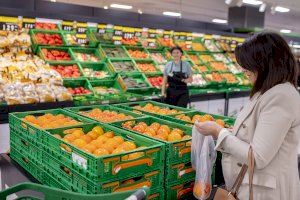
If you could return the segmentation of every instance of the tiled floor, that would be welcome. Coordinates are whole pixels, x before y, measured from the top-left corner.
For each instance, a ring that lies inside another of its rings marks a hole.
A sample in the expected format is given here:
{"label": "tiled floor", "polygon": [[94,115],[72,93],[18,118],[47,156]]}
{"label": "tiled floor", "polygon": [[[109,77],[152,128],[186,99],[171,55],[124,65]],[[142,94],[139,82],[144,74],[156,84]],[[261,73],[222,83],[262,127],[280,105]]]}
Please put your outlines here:
{"label": "tiled floor", "polygon": [[9,128],[8,124],[0,124],[0,154],[2,153],[6,153],[9,149]]}

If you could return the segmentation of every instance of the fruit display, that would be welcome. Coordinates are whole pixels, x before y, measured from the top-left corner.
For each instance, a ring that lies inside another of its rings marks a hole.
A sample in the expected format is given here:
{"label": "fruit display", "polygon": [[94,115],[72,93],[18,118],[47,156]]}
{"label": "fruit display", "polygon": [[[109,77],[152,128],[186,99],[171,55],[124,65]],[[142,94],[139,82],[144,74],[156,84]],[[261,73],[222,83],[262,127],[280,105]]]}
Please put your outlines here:
{"label": "fruit display", "polygon": [[74,54],[77,60],[83,62],[97,62],[101,60],[93,54],[91,53],[86,53],[74,52]]}
{"label": "fruit display", "polygon": [[210,62],[209,65],[212,69],[213,71],[217,71],[224,72],[228,71],[228,69],[226,65],[222,62]]}
{"label": "fruit display", "polygon": [[187,51],[189,50],[189,47],[188,49],[185,41],[176,41],[176,45],[182,48],[182,50]]}
{"label": "fruit display", "polygon": [[122,38],[122,40],[121,41],[123,45],[136,46],[137,46],[137,45],[139,41],[137,37],[134,37],[130,38]]}
{"label": "fruit display", "polygon": [[158,63],[160,64],[164,63],[163,64],[167,62],[166,58],[164,57],[162,53],[156,52],[151,52],[150,55],[153,60]]}
{"label": "fruit display", "polygon": [[124,58],[128,57],[124,49],[120,47],[103,47],[103,49],[106,55],[106,57],[111,58]]}
{"label": "fruit display", "polygon": [[243,72],[241,68],[238,64],[234,63],[229,63],[227,64],[226,65],[228,69],[229,69],[231,73],[235,74],[242,73]]}
{"label": "fruit display", "polygon": [[89,117],[98,121],[106,123],[110,123],[118,121],[128,120],[133,119],[133,116],[124,114],[120,110],[120,112],[113,111],[106,109],[101,110],[100,108],[95,108],[89,111],[80,111],[79,114],[81,114],[85,116]]}
{"label": "fruit display", "polygon": [[179,113],[181,113],[183,112],[175,109],[172,109],[168,107],[162,107],[154,105],[152,103],[148,103],[144,106],[141,106],[139,105],[131,107],[134,108],[134,109],[143,111],[151,113],[155,113],[161,115],[171,115]]}
{"label": "fruit display", "polygon": [[207,83],[205,79],[203,78],[202,74],[193,74],[192,77],[193,77],[193,81],[192,83],[188,83],[188,86],[201,86],[199,87],[207,85]]}
{"label": "fruit display", "polygon": [[96,86],[94,87],[93,87],[95,91],[97,94],[106,95],[111,95],[120,93],[120,90],[110,87],[109,88],[104,86]]}
{"label": "fruit display", "polygon": [[131,130],[138,133],[157,139],[170,142],[175,142],[177,141],[191,139],[191,136],[184,133],[184,131],[178,128],[172,128],[167,125],[161,124],[157,122],[155,122],[147,124],[146,122],[142,121],[137,123],[134,121],[127,121],[121,124],[124,129]]}
{"label": "fruit display", "polygon": [[205,51],[206,50],[202,43],[198,43],[194,42],[192,44],[192,49],[195,51]]}
{"label": "fruit display", "polygon": [[207,66],[203,65],[194,65],[193,68],[194,69],[200,72],[208,72],[209,70]]}
{"label": "fruit display", "polygon": [[146,88],[150,86],[143,80],[143,79],[130,76],[124,75],[122,75],[123,80],[127,88]]}
{"label": "fruit display", "polygon": [[66,35],[65,33],[65,38],[68,45],[79,45],[77,41],[77,39],[75,35],[73,34],[67,33]]}
{"label": "fruit display", "polygon": [[230,73],[225,73],[220,75],[225,79],[226,79],[227,83],[229,83],[233,84],[238,83],[238,81],[234,75]]}
{"label": "fruit display", "polygon": [[80,77],[80,71],[77,65],[75,64],[71,65],[61,65],[51,66],[51,68],[55,70],[64,78],[76,78]]}
{"label": "fruit display", "polygon": [[161,88],[163,81],[163,77],[161,76],[157,77],[148,77],[148,81],[150,82],[152,86],[157,88]]}
{"label": "fruit display", "polygon": [[140,50],[134,49],[128,49],[128,52],[131,57],[137,59],[145,59],[149,58],[149,55],[145,52]]}
{"label": "fruit display", "polygon": [[136,63],[138,68],[143,72],[145,73],[150,72],[157,72],[157,70],[153,63],[142,63],[138,62]]}
{"label": "fruit display", "polygon": [[214,40],[205,40],[204,43],[205,46],[209,51],[214,52],[219,52],[220,50],[215,44],[213,41]]}
{"label": "fruit display", "polygon": [[[173,58],[170,52],[168,51],[166,51],[166,56],[168,60],[172,60]],[[188,57],[184,55],[182,55],[182,60],[186,61],[187,59],[188,61]]]}
{"label": "fruit display", "polygon": [[229,58],[234,62],[238,62],[236,60],[235,54],[233,53],[228,53]]}
{"label": "fruit display", "polygon": [[117,72],[124,71],[135,71],[134,63],[131,61],[121,61],[119,62],[112,62],[112,64],[114,68]]}
{"label": "fruit display", "polygon": [[92,93],[89,89],[82,87],[77,87],[71,88],[73,87],[69,87],[67,88],[68,90],[73,96],[78,95],[83,95],[92,94]]}
{"label": "fruit display", "polygon": [[[31,46],[31,40],[30,36],[27,32],[23,31],[18,32],[6,31],[0,30],[0,48],[7,48],[6,49],[6,51],[9,50],[8,52],[12,52],[29,51]],[[1,49],[1,53],[5,53],[2,51],[5,49]]]}
{"label": "fruit display", "polygon": [[186,122],[194,124],[195,122],[200,121],[198,122],[214,121],[220,125],[220,126],[225,127],[225,122],[221,119],[213,119],[215,118],[208,114],[201,115],[199,114],[192,115],[194,116],[189,116],[184,114],[180,114],[180,115],[175,116],[175,118]]}
{"label": "fruit display", "polygon": [[226,63],[230,62],[231,61],[227,59],[225,55],[226,54],[219,53],[215,53],[217,54],[213,54],[213,58],[214,57],[216,61],[220,61]]}
{"label": "fruit display", "polygon": [[97,33],[93,32],[94,35],[97,41],[99,41],[101,43],[112,43],[113,33],[113,32]]}
{"label": "fruit display", "polygon": [[58,30],[58,28],[57,24],[52,23],[48,23],[36,22],[35,25],[35,29],[39,29],[50,30]]}
{"label": "fruit display", "polygon": [[39,33],[35,33],[35,35],[34,35],[37,42],[37,44],[43,45],[58,46],[63,45],[63,43],[62,36],[60,34],[56,33],[49,33],[37,32]]}
{"label": "fruit display", "polygon": [[[63,140],[68,143],[69,143],[85,152],[93,155],[97,157],[128,152],[140,148],[144,147],[139,147],[133,142],[128,140],[121,136],[117,135],[112,131],[105,132],[101,126],[95,126],[92,130],[86,133],[80,128],[76,129],[71,129],[64,131],[62,139],[60,135],[55,136]],[[124,160],[128,160],[135,159],[140,157],[144,154],[142,153],[134,153],[127,155],[122,158]]]}
{"label": "fruit display", "polygon": [[219,44],[224,51],[229,51],[227,52],[231,51],[231,47],[230,47],[229,43],[228,43],[225,41],[218,41]]}
{"label": "fruit display", "polygon": [[82,71],[84,76],[90,78],[104,79],[108,77],[109,77],[109,76],[108,72],[101,70],[102,71],[95,70],[91,68],[84,68],[83,66]]}
{"label": "fruit display", "polygon": [[175,46],[174,41],[173,43],[173,39],[169,38],[158,38],[157,41],[161,46],[166,47],[170,47],[171,48]]}
{"label": "fruit display", "polygon": [[77,125],[82,124],[82,122],[79,122],[72,118],[64,115],[63,114],[59,114],[55,115],[50,113],[46,113],[46,114],[40,116],[28,115],[23,118],[24,121],[29,123],[40,128],[45,129],[50,129],[62,127]]}
{"label": "fruit display", "polygon": [[220,83],[224,81],[224,80],[220,74],[215,72],[214,72],[210,74],[206,74],[205,77],[208,81],[216,82]]}
{"label": "fruit display", "polygon": [[191,60],[197,65],[201,64],[200,63],[200,61],[197,55],[190,54],[188,55]]}
{"label": "fruit display", "polygon": [[200,59],[204,62],[207,63],[205,62],[209,62],[214,61],[213,57],[211,55],[207,55],[203,54],[204,55],[200,55]]}
{"label": "fruit display", "polygon": [[236,77],[239,82],[240,85],[247,86],[251,85],[251,83],[249,79],[244,75],[240,75],[242,76],[238,76]]}
{"label": "fruit display", "polygon": [[42,48],[41,51],[42,52],[45,59],[47,60],[66,61],[71,60],[71,58],[68,52],[66,51],[55,49],[50,49]]}

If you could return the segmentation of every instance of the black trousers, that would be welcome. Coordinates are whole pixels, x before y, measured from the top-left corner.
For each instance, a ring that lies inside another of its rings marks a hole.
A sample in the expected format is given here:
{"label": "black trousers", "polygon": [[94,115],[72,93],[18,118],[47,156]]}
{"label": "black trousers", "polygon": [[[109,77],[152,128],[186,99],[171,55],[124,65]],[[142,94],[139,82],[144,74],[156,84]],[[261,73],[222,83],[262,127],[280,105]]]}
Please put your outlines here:
{"label": "black trousers", "polygon": [[172,105],[186,108],[189,101],[189,93],[187,88],[180,89],[178,88],[169,88],[171,87],[167,88],[166,97],[165,103]]}

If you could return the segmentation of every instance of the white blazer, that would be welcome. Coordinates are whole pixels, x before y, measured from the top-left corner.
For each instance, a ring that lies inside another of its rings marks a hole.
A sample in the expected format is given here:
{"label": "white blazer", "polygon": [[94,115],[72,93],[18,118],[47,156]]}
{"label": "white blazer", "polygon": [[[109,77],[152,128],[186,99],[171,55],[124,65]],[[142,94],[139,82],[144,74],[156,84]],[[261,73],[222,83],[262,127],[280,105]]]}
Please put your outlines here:
{"label": "white blazer", "polygon": [[[255,165],[253,181],[254,189],[254,200],[300,200],[300,185],[298,167],[298,146],[300,138],[300,97],[298,92],[292,84],[286,83],[277,85],[270,89],[262,95],[258,94],[254,95],[238,116],[233,129],[232,133],[225,129],[222,130],[217,141],[216,150],[221,151],[223,156],[222,161],[223,172],[227,189],[231,188],[240,170],[243,163],[247,163],[247,156],[250,143],[253,149],[255,160]],[[238,194],[239,200],[248,200],[249,196],[248,181],[248,174],[246,174]]]}

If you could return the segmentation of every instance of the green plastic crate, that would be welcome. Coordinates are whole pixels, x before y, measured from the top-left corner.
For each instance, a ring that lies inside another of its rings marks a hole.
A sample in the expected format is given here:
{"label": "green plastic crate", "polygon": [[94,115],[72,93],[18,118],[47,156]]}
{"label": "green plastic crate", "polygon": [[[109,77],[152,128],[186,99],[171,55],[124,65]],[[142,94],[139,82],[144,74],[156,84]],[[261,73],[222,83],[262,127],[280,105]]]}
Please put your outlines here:
{"label": "green plastic crate", "polygon": [[[109,65],[111,69],[113,69],[115,73],[119,73],[121,74],[128,73],[128,71],[133,72],[138,72],[140,71],[136,68],[135,64],[132,59],[128,58],[130,59],[109,59],[107,60],[107,64]],[[125,65],[131,66],[130,67],[130,69],[125,69]],[[120,65],[122,66],[119,66]]]}
{"label": "green plastic crate", "polygon": [[[115,60],[131,59],[130,58],[130,57],[125,49],[125,47],[124,46],[108,45],[100,45],[99,48],[99,50],[103,58],[107,58]],[[112,55],[108,54],[108,51],[119,51],[123,54],[122,56]]]}
{"label": "green plastic crate", "polygon": [[89,94],[82,94],[72,95],[75,96],[80,96],[93,95],[94,93],[93,87],[92,86],[88,80],[84,78],[80,78],[82,79],[66,79],[63,81],[63,85],[67,88],[73,88],[73,89],[78,87],[82,87],[91,91],[90,92]]}
{"label": "green plastic crate", "polygon": [[[120,104],[114,105],[131,111],[136,110],[137,110],[148,115],[152,116],[159,117],[162,115],[171,115],[179,113],[187,112],[191,111],[190,109],[174,106],[162,103],[161,103],[154,101],[139,101],[141,102],[136,102]],[[164,114],[157,113],[153,111],[154,112],[145,111],[137,108],[134,106],[141,106],[143,107],[147,105],[147,104],[151,104],[155,106],[157,106],[161,108],[166,108],[176,110],[176,113],[168,114],[162,113]]]}
{"label": "green plastic crate", "polygon": [[[63,136],[63,131],[70,128],[53,129],[48,131],[48,134],[45,130],[43,142],[45,151],[50,154],[56,159],[63,162],[69,168],[81,173],[85,177],[89,177],[94,181],[114,180],[122,177],[131,176],[135,174],[137,175],[146,171],[156,170],[161,166],[163,166],[164,153],[165,151],[164,147],[161,143],[132,133],[106,124],[93,123],[85,125],[73,126],[73,128],[82,128],[85,133],[89,132],[94,127],[97,125],[101,126],[105,132],[112,131],[117,135],[122,136],[125,140],[134,141],[138,147],[145,146],[145,148],[137,149],[133,151],[123,153],[97,157],[91,154],[87,153],[64,141],[53,136],[54,133]],[[139,158],[132,160],[126,160],[127,155],[138,152],[142,154]]]}
{"label": "green plastic crate", "polygon": [[112,38],[114,33],[113,34],[113,30],[110,31],[106,30],[105,29],[105,33],[101,34],[102,36],[102,38],[101,39],[97,38],[97,34],[100,34],[98,33],[94,30],[88,29],[88,31],[86,33],[87,37],[92,44],[96,46],[100,44],[100,43],[103,44],[113,44]]}
{"label": "green plastic crate", "polygon": [[[146,49],[142,47],[126,46],[125,49],[127,50],[127,54],[131,57],[129,58],[141,60],[142,59],[150,59],[150,56]],[[146,58],[140,58],[132,57],[129,52],[129,50],[134,50],[132,51],[137,50],[144,52],[147,56]]]}
{"label": "green plastic crate", "polygon": [[9,125],[10,131],[14,131],[18,134],[28,138],[30,142],[31,141],[43,141],[44,136],[44,132],[41,128],[23,120],[24,117],[28,115],[39,116],[41,116],[47,113],[49,113],[55,115],[62,114],[75,120],[83,124],[87,123],[91,123],[95,121],[80,116],[68,111],[61,109],[53,109],[51,110],[44,110],[25,112],[20,112],[10,113],[9,116]]}
{"label": "green plastic crate", "polygon": [[[75,48],[71,48],[70,50],[72,59],[82,63],[94,63],[101,62],[102,58],[99,51],[95,48],[90,48],[79,47]],[[89,54],[94,56],[99,60],[95,61],[87,60],[88,61],[80,60],[76,55],[76,53],[80,53]]]}
{"label": "green plastic crate", "polygon": [[83,78],[84,76],[82,70],[82,69],[79,63],[75,61],[63,62],[50,62],[52,61],[48,62],[50,66],[59,66],[57,65],[65,66],[76,65],[78,68],[79,69],[80,77],[75,78],[69,77],[63,77],[63,79],[72,79]]}
{"label": "green plastic crate", "polygon": [[[165,160],[167,165],[170,164],[188,161],[190,160],[191,146],[191,138],[173,142],[166,141],[142,134],[133,130],[129,130],[144,137],[158,141],[162,143],[164,143],[166,150]],[[116,122],[111,124],[119,128],[123,128],[123,123],[125,123],[129,121],[131,121],[135,124],[139,123],[140,122],[145,122],[148,126],[155,122],[159,123],[162,125],[166,125],[170,127],[172,129],[176,128],[180,129],[185,133],[183,134],[192,136],[192,128],[184,125],[179,124],[165,120],[153,117],[143,117],[132,120],[129,120],[121,122]],[[123,129],[127,130],[126,128]]]}
{"label": "green plastic crate", "polygon": [[[134,60],[134,62],[137,68],[141,73],[148,74],[160,74],[162,73],[160,69],[152,59],[145,60],[141,59],[138,59]],[[151,64],[155,67],[156,71],[152,72],[147,72],[141,70],[143,69],[140,69],[138,65],[140,64]]]}
{"label": "green plastic crate", "polygon": [[188,182],[180,183],[174,183],[170,185],[166,185],[165,191],[166,196],[166,200],[172,200],[176,199],[180,200],[189,199],[194,199],[193,195],[193,191],[194,181],[186,181]]}
{"label": "green plastic crate", "polygon": [[[43,46],[39,46],[37,49],[37,53],[36,54],[42,59],[46,61],[53,62],[51,63],[59,62],[57,63],[64,62],[72,62],[75,60],[72,60],[71,52],[69,47],[60,47],[56,46],[58,47]],[[42,50],[42,49],[46,49],[50,51],[51,50],[56,50],[65,52],[70,56],[70,60],[50,60],[46,58]]]}
{"label": "green plastic crate", "polygon": [[[87,116],[82,113],[83,112],[88,112],[96,108],[97,108],[103,111],[106,110],[113,111],[119,114],[122,113],[128,116],[131,116],[134,120],[134,118],[138,118],[142,116],[144,116],[143,115],[120,108],[115,107],[108,105],[95,105],[93,106],[76,107],[66,108],[66,109],[77,114],[82,116],[87,117]],[[88,117],[88,118],[92,119],[96,121],[97,121],[99,121],[95,119],[91,117]],[[100,121],[99,122],[103,123],[107,123],[107,122]],[[123,120],[118,120],[121,121],[125,121]],[[113,122],[108,122],[108,123],[112,123]],[[117,120],[118,121],[113,121],[115,122],[119,121]]]}
{"label": "green plastic crate", "polygon": [[[127,74],[121,74],[122,79],[126,87],[126,89],[125,90],[129,92],[142,91],[147,91],[151,88],[152,88],[151,84],[148,81],[145,75],[141,73],[129,73]],[[142,84],[144,85],[136,87],[132,86],[129,86],[127,83],[126,79],[134,79],[136,83],[136,84],[140,85]]]}
{"label": "green plastic crate", "polygon": [[[90,80],[108,80],[113,79],[116,75],[116,74],[113,69],[106,64],[106,63],[101,62],[99,63],[81,63],[79,64],[80,66],[84,77],[88,78]],[[92,69],[95,71],[102,71],[107,72],[108,76],[108,77],[105,78],[91,77],[84,73],[84,70],[85,68]]]}
{"label": "green plastic crate", "polygon": [[183,182],[190,181],[194,181],[195,179],[196,173],[194,169],[193,169],[190,161],[186,161],[188,162],[184,162],[175,164],[168,165],[166,166],[165,175],[166,185],[169,185],[173,183]]}
{"label": "green plastic crate", "polygon": [[[235,119],[232,118],[219,115],[209,114],[204,112],[198,111],[191,111],[182,113],[183,114],[186,116],[190,117],[191,119],[196,115],[200,115],[202,116],[207,114],[212,116],[215,119],[220,119],[224,121],[225,123],[225,127],[229,127],[234,125]],[[192,126],[194,123],[181,120],[175,117],[182,114],[175,114],[177,115],[162,116],[163,119],[167,120],[181,124],[189,126]]]}
{"label": "green plastic crate", "polygon": [[[152,57],[152,61],[153,60],[158,64],[166,64],[168,62],[165,54],[162,50],[156,49],[147,49],[149,53],[150,57],[151,59]],[[156,61],[152,55],[154,53],[158,53],[162,55],[164,57],[165,61],[161,62],[158,62],[157,59]]]}

